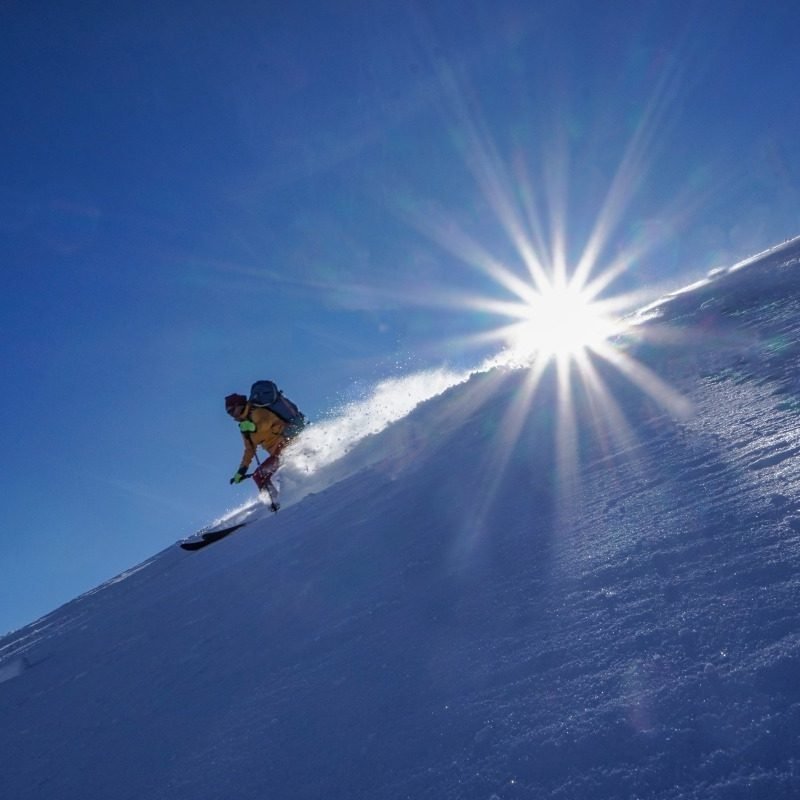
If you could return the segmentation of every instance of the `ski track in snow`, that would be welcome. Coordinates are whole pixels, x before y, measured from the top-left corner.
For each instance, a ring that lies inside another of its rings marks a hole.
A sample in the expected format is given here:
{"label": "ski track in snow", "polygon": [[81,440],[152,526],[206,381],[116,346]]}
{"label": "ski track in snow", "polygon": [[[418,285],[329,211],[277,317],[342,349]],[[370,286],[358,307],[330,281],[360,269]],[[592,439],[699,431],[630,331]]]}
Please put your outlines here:
{"label": "ski track in snow", "polygon": [[[437,387],[430,401],[360,442],[339,462],[319,463],[307,484],[286,482],[293,505],[196,554],[173,547],[0,642],[0,794],[20,800],[105,798],[147,800],[382,798],[512,800],[517,798],[691,800],[789,799],[800,796],[800,280],[796,272],[798,243],[791,243],[648,308],[646,327],[688,330],[692,336],[665,355],[640,347],[643,360],[692,402],[693,414],[676,421],[619,377],[604,373],[634,435],[625,439],[582,432],[580,470],[573,494],[556,491],[551,382],[544,384],[513,445],[499,452],[504,420],[484,414],[487,402],[499,415],[519,394],[525,373],[496,369]],[[475,483],[476,470],[488,471],[485,489]],[[250,505],[233,514],[259,513]]]}

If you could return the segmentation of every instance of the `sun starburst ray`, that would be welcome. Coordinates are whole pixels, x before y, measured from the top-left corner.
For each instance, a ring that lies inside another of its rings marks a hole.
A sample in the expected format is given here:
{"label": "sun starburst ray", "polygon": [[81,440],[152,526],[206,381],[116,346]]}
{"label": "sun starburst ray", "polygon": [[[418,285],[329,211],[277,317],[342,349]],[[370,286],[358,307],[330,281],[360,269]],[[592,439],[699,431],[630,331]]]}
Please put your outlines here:
{"label": "sun starburst ray", "polygon": [[555,444],[557,487],[562,503],[574,496],[577,473],[578,457],[578,425],[571,374],[573,366],[568,358],[558,357],[555,362],[557,373],[557,406]]}
{"label": "sun starburst ray", "polygon": [[663,408],[678,418],[684,419],[690,416],[693,408],[690,400],[681,394],[642,363],[626,354],[608,346],[600,346],[597,351],[599,355],[607,360],[632,383]]}
{"label": "sun starburst ray", "polygon": [[593,361],[592,353],[587,352],[577,355],[577,370],[590,416],[592,429],[602,444],[602,448],[607,454],[616,451],[625,451],[631,448],[636,440],[636,435],[626,419],[619,405],[608,388]]}

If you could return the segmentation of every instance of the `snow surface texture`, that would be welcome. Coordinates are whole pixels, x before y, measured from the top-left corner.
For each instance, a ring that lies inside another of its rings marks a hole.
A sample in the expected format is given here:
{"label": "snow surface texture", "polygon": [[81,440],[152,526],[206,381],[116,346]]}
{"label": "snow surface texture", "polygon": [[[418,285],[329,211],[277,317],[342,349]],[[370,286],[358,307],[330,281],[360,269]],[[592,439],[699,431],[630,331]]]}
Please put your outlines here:
{"label": "snow surface texture", "polygon": [[677,420],[610,368],[598,367],[621,413],[612,425],[588,396],[577,396],[579,469],[568,492],[557,478],[557,381],[548,372],[518,430],[503,412],[517,406],[528,374],[500,368],[473,375],[358,444],[343,459],[305,472],[312,490],[303,490],[301,469],[286,484],[294,505],[194,554],[174,547],[0,641],[0,798],[143,800],[405,798],[506,800],[512,798],[739,799],[800,797],[800,244],[792,243],[740,269],[729,270],[647,309],[641,330],[670,344],[630,344],[630,352],[690,400],[695,413]]}

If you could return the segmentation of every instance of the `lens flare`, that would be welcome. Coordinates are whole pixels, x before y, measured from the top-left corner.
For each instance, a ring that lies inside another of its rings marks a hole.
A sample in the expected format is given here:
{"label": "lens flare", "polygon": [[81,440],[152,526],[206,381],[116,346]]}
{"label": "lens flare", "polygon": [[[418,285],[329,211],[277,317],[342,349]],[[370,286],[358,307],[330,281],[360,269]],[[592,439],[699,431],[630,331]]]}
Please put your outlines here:
{"label": "lens flare", "polygon": [[[413,300],[423,306],[445,308],[475,323],[472,333],[446,342],[457,353],[474,346],[485,354],[493,347],[497,366],[526,369],[519,389],[497,424],[497,437],[481,456],[486,483],[479,508],[471,517],[471,534],[464,539],[466,551],[486,527],[481,523],[502,483],[509,459],[519,456],[518,440],[531,416],[546,420],[553,450],[552,493],[557,507],[568,514],[580,490],[581,457],[596,445],[606,456],[637,452],[635,428],[626,420],[617,392],[640,391],[654,409],[660,407],[666,417],[681,418],[692,412],[690,402],[635,356],[635,343],[648,332],[626,322],[630,315],[662,292],[645,287],[629,273],[664,242],[659,237],[630,237],[627,214],[644,181],[653,147],[679,75],[667,71],[618,158],[616,173],[610,168],[606,192],[597,186],[590,206],[581,194],[579,203],[570,202],[580,184],[572,165],[574,144],[565,127],[555,124],[550,143],[538,137],[542,150],[538,170],[529,167],[535,136],[528,143],[517,140],[504,155],[463,70],[445,63],[439,71],[443,104],[466,168],[475,181],[479,203],[466,209],[412,198],[398,204],[397,211],[410,225],[444,252],[455,277],[451,285]],[[677,225],[695,204],[695,198],[686,195],[677,209],[668,203],[654,214]]]}

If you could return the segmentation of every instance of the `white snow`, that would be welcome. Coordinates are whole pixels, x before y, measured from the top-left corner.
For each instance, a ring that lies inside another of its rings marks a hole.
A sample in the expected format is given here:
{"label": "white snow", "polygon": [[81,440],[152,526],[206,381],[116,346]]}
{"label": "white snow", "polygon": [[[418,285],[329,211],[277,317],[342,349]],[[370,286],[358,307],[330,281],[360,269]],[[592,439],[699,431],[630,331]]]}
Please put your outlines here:
{"label": "white snow", "polygon": [[[690,402],[693,414],[677,419],[606,363],[595,364],[616,410],[588,392],[575,392],[574,473],[564,476],[557,376],[546,373],[523,416],[529,372],[500,367],[467,375],[445,372],[417,383],[397,405],[390,389],[382,412],[369,419],[375,404],[350,408],[352,422],[314,429],[283,477],[286,508],[195,554],[172,547],[0,642],[0,797],[20,800],[105,798],[147,800],[405,798],[506,800],[513,798],[739,799],[800,797],[800,296],[799,243],[793,242],[652,305],[626,350]],[[258,516],[249,505],[233,514]]]}

